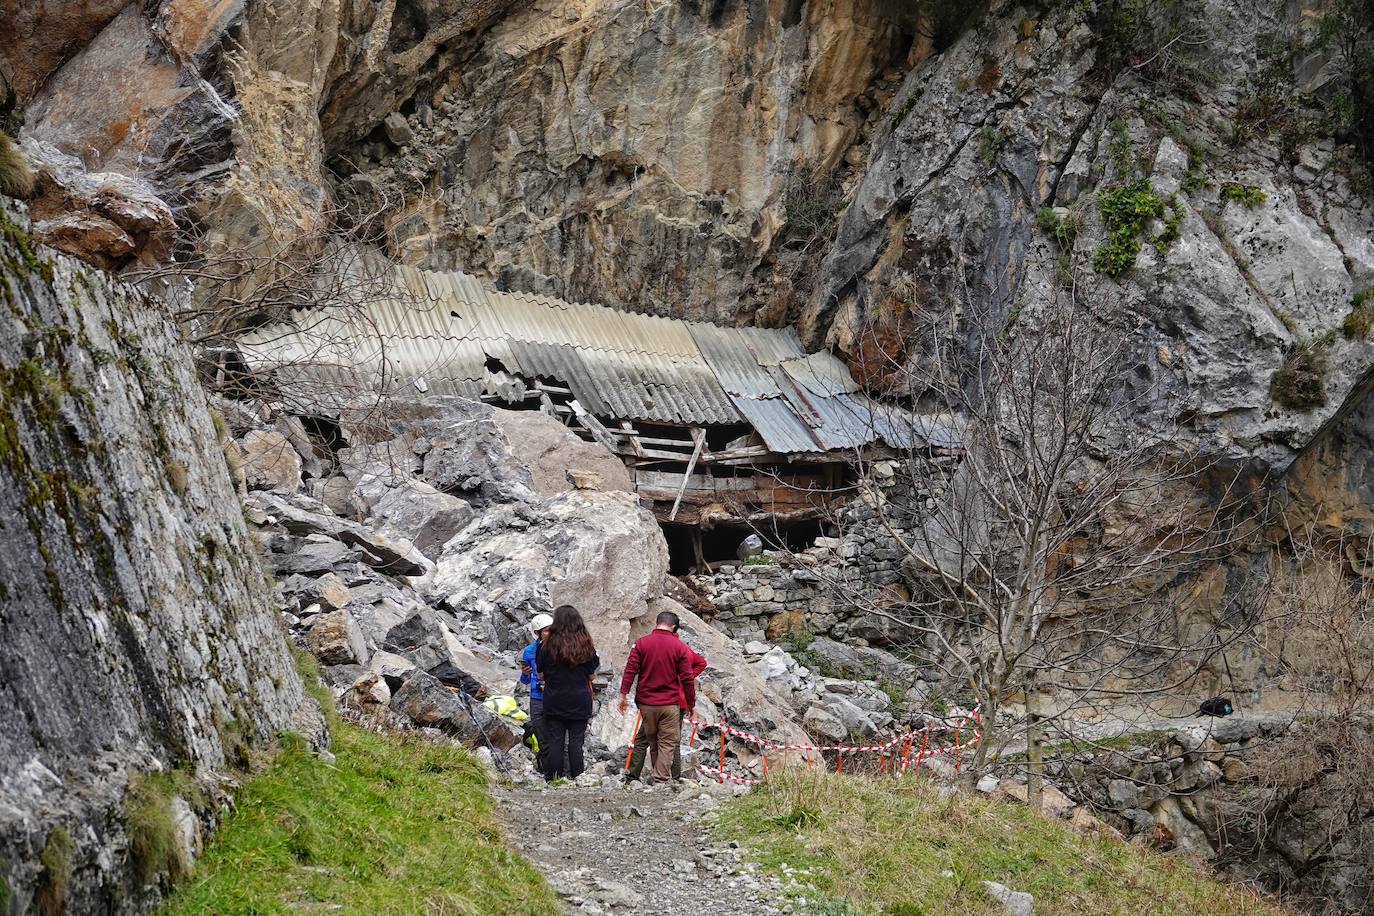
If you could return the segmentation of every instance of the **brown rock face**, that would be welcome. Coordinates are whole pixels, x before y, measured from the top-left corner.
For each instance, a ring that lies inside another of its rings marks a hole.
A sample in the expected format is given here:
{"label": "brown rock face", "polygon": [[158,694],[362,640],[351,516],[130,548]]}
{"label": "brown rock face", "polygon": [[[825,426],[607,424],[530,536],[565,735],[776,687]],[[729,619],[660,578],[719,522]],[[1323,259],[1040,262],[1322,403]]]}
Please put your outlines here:
{"label": "brown rock face", "polygon": [[66,60],[88,43],[125,7],[131,4],[129,0],[0,0],[0,23],[6,23],[5,40],[0,50],[0,78],[7,82],[22,104],[31,98],[44,80]]}
{"label": "brown rock face", "polygon": [[[867,127],[864,93],[885,65],[903,56],[911,39],[872,2],[808,4],[802,12],[784,1],[734,5],[644,4],[630,0],[588,0],[555,8],[513,9],[483,36],[473,55],[418,97],[409,124],[415,142],[399,152],[379,137],[340,157],[370,170],[355,185],[394,192],[422,183],[430,199],[397,212],[395,229],[405,258],[435,267],[461,266],[513,287],[605,302],[641,311],[730,322],[736,319],[759,266],[783,240],[788,215],[824,209],[830,171]],[[797,181],[788,195],[794,172],[822,177]]]}

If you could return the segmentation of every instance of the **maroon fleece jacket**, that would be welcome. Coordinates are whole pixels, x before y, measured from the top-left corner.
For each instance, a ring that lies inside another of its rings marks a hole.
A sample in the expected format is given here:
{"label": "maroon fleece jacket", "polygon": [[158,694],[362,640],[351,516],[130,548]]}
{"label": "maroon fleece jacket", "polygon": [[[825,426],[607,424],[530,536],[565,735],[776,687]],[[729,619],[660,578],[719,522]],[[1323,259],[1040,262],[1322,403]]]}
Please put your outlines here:
{"label": "maroon fleece jacket", "polygon": [[629,654],[620,687],[620,694],[628,694],[637,677],[638,683],[635,698],[637,705],[664,706],[674,705],[690,710],[695,707],[695,678],[705,667],[705,660],[698,656],[678,637],[671,631],[656,629],[636,641]]}

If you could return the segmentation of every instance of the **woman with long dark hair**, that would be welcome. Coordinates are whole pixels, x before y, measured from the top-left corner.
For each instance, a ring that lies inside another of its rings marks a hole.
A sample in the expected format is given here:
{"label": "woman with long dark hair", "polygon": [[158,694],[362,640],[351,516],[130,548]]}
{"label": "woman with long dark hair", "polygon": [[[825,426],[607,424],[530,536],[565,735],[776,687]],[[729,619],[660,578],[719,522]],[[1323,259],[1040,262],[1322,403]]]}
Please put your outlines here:
{"label": "woman with long dark hair", "polygon": [[544,716],[544,733],[548,741],[546,780],[551,781],[559,777],[574,779],[584,771],[583,747],[588,723],[593,713],[593,698],[591,680],[599,666],[599,658],[582,617],[573,606],[563,605],[555,609],[551,627],[536,652],[536,668],[543,680]]}

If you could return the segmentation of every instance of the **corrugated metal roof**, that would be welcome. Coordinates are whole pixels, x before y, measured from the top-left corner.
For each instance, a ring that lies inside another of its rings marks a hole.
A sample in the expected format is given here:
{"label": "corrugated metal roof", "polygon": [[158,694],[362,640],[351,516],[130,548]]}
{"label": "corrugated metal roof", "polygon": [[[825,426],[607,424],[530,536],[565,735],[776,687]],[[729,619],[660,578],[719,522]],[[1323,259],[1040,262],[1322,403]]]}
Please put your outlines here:
{"label": "corrugated metal roof", "polygon": [[295,380],[354,387],[376,386],[399,389],[422,380],[428,391],[474,397],[487,393],[516,401],[536,378],[567,386],[589,412],[607,419],[636,419],[685,425],[751,423],[772,451],[790,453],[851,449],[879,440],[903,447],[948,432],[895,407],[880,404],[863,395],[842,362],[830,353],[807,354],[794,329],[730,328],[623,312],[531,294],[497,292],[467,274],[426,271],[398,266],[396,297],[372,303],[363,311],[297,313],[290,324],[251,331],[238,342],[250,366],[275,366]]}

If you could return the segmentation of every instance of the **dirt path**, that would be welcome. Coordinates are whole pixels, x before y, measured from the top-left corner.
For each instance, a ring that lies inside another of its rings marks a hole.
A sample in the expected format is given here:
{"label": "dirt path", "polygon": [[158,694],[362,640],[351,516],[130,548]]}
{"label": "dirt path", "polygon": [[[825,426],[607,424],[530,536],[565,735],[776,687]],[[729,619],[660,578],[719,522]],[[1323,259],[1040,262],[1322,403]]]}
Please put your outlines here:
{"label": "dirt path", "polygon": [[781,883],[744,860],[744,851],[712,838],[710,826],[714,811],[730,794],[720,787],[686,784],[677,792],[660,787],[645,792],[637,782],[625,788],[608,780],[598,787],[568,786],[551,789],[531,785],[500,789],[495,793],[513,845],[537,865],[564,900],[567,913],[697,916],[704,914],[779,914],[804,912],[797,903],[785,898]]}

